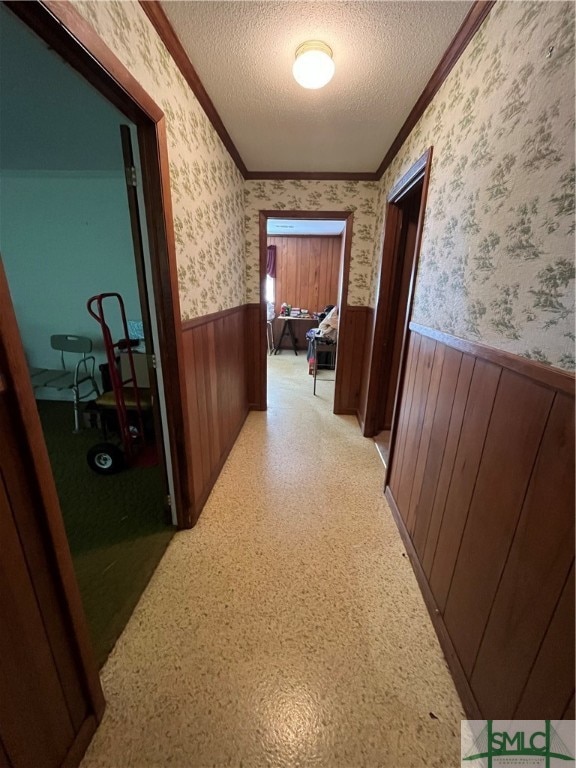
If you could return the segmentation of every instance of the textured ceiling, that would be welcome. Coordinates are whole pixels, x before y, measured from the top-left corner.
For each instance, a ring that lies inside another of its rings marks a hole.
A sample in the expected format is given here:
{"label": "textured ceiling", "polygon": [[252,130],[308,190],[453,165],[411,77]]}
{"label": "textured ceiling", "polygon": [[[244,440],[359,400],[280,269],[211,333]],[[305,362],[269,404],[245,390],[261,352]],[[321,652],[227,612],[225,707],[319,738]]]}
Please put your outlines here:
{"label": "textured ceiling", "polygon": [[[440,0],[364,2],[360,1],[310,2],[301,0],[256,2],[240,0],[224,2],[178,0],[161,2],[162,6],[249,171],[375,172],[473,3],[462,0],[444,2]],[[305,90],[296,83],[290,73],[297,45],[309,39],[321,39],[333,49],[336,71],[333,80],[322,90]]]}

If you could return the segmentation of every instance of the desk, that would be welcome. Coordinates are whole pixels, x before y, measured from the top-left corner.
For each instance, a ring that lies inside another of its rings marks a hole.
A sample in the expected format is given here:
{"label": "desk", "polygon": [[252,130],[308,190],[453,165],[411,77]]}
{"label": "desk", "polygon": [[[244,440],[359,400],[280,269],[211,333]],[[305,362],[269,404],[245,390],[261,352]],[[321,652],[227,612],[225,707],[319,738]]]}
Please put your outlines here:
{"label": "desk", "polygon": [[[274,321],[276,340],[274,354],[277,354],[282,348],[282,343],[288,342],[290,346],[283,346],[284,349],[293,349],[295,354],[297,355],[298,350],[307,350],[306,334],[309,329],[317,325],[317,320],[310,316],[277,316]],[[281,325],[281,331],[277,328]]]}

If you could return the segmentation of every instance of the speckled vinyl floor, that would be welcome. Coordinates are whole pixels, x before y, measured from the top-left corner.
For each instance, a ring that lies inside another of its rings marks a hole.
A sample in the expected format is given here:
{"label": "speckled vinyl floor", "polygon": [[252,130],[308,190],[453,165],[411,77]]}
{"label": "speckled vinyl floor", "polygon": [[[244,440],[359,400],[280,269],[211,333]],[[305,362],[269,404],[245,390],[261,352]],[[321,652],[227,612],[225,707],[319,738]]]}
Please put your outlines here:
{"label": "speckled vinyl floor", "polygon": [[83,763],[83,768],[209,767],[392,768],[459,766],[460,720],[464,715],[400,539],[382,493],[382,464],[372,441],[362,437],[355,418],[331,415],[334,382],[319,381],[315,399],[304,355],[283,354],[270,358],[269,411],[250,414],[194,531],[176,534],[101,675],[109,707]]}

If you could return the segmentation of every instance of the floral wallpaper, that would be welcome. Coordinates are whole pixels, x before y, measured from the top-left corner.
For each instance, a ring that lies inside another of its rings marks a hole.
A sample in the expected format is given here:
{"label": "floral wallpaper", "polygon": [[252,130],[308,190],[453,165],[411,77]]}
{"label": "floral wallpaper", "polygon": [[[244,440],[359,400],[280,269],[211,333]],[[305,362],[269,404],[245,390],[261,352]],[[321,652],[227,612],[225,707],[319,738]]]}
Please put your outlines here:
{"label": "floral wallpaper", "polygon": [[172,197],[177,254],[181,315],[184,320],[240,305],[245,302],[244,224],[244,180],[186,82],[138,3],[132,0],[90,1],[74,2],[75,7],[89,22],[105,42],[163,110],[166,116]]}
{"label": "floral wallpaper", "polygon": [[258,210],[263,209],[353,210],[355,215],[348,302],[353,305],[374,304],[382,247],[386,196],[394,183],[430,145],[435,147],[413,316],[417,322],[566,369],[574,369],[574,6],[568,2],[515,2],[499,0],[401,149],[381,182],[247,181],[243,179],[140,6],[133,0],[75,0],[75,6],[166,113],[182,319],[186,319],[258,300]]}
{"label": "floral wallpaper", "polygon": [[428,147],[433,145],[433,158],[413,316],[415,322],[562,368],[574,369],[574,253],[574,183],[575,72],[574,67],[574,4],[567,2],[502,2],[497,3],[383,177],[379,194],[370,303],[374,305],[383,234],[385,200],[390,189]]}
{"label": "floral wallpaper", "polygon": [[263,181],[247,181],[245,185],[246,273],[247,302],[259,301],[259,210],[265,210],[354,211],[348,295],[348,303],[352,305],[366,305],[369,299],[374,245],[377,197],[379,184],[375,182],[341,181],[267,180]]}

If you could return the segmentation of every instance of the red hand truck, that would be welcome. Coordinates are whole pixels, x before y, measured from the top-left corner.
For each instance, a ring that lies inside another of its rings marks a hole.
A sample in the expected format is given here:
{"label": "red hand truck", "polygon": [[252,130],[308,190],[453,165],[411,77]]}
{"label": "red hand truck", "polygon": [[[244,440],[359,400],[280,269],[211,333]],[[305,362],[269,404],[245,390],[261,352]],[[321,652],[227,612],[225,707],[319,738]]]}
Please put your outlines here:
{"label": "red hand truck", "polygon": [[[91,469],[100,474],[113,474],[120,471],[126,466],[157,463],[148,456],[145,461],[140,461],[146,441],[143,412],[150,409],[152,405],[150,395],[140,389],[137,382],[132,345],[129,335],[124,304],[121,294],[115,293],[103,293],[90,298],[87,303],[88,312],[100,325],[102,333],[111,387],[111,392],[106,392],[94,401],[101,412],[101,420],[104,424],[105,410],[115,409],[121,447],[112,442],[106,442],[95,445],[87,452],[87,460]],[[109,313],[114,307],[118,310],[122,326],[123,338],[113,342],[111,331],[105,316],[105,305]],[[123,379],[119,362],[119,354],[127,355],[129,378]]]}

